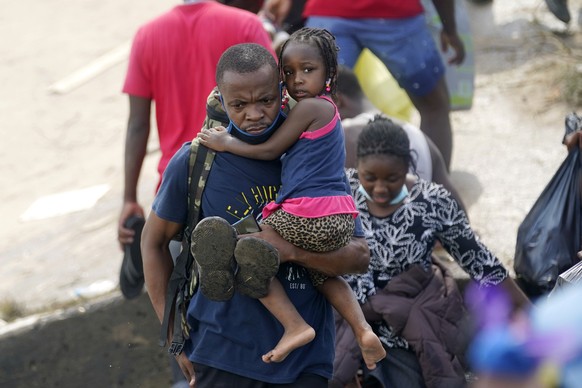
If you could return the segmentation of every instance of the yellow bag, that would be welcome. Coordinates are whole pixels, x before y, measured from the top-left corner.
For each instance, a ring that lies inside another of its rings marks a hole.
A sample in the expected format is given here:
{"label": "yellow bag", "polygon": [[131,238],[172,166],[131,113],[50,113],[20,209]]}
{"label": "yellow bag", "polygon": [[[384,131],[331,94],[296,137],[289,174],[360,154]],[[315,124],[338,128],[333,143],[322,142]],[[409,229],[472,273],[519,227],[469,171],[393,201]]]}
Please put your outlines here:
{"label": "yellow bag", "polygon": [[374,105],[385,114],[398,119],[409,122],[413,106],[407,94],[399,85],[381,61],[371,52],[365,48],[360,55],[354,67],[354,71],[365,94]]}

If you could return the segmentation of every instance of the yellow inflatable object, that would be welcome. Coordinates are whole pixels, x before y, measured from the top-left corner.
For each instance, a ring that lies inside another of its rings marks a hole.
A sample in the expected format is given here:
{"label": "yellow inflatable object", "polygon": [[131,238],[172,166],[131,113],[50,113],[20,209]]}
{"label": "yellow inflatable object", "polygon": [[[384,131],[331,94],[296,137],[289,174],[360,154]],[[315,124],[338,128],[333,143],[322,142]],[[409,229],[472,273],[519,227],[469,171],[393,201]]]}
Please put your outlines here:
{"label": "yellow inflatable object", "polygon": [[354,67],[354,71],[365,94],[376,107],[384,113],[390,116],[409,122],[413,106],[405,91],[399,87],[397,82],[379,59],[371,52],[364,48]]}

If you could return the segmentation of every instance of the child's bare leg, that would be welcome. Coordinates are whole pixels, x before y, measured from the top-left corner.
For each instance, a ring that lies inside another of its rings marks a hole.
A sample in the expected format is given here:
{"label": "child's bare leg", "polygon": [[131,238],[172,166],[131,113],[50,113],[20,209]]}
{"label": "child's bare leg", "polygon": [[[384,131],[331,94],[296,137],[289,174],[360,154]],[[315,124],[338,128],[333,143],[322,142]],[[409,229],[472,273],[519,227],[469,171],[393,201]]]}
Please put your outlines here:
{"label": "child's bare leg", "polygon": [[276,277],[270,283],[268,295],[259,299],[261,302],[282,325],[285,331],[282,337],[278,343],[273,349],[262,356],[262,360],[267,363],[274,362],[281,362],[294,350],[312,341],[315,336],[315,330],[305,322],[289,299],[282,286]]}
{"label": "child's bare leg", "polygon": [[322,293],[344,319],[348,322],[354,333],[359,346],[361,350],[364,361],[368,369],[375,369],[376,363],[386,356],[386,352],[381,342],[367,322],[364,316],[360,306],[355,297],[352,290],[344,279],[340,277],[333,277],[325,280],[323,284],[318,286],[318,290]]}

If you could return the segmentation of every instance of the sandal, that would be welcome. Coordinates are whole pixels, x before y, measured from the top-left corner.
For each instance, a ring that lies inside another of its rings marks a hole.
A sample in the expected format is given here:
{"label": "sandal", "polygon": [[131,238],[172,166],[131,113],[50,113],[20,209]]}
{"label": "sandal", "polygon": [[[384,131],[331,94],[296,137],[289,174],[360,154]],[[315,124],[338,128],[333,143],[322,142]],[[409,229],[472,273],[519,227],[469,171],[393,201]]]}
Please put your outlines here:
{"label": "sandal", "polygon": [[253,237],[244,237],[238,241],[234,253],[235,259],[238,264],[239,268],[235,279],[237,291],[251,298],[257,299],[267,296],[271,279],[277,274],[279,267],[279,258],[277,250],[267,242],[261,239]]}
{"label": "sandal", "polygon": [[141,235],[145,222],[144,218],[139,216],[131,216],[126,220],[124,224],[126,228],[133,229],[135,232],[133,243],[129,244],[124,244],[124,254],[120,272],[119,281],[121,291],[123,296],[127,299],[133,299],[140,295],[144,285],[143,262],[140,247]]}
{"label": "sandal", "polygon": [[192,233],[191,240],[191,252],[197,264],[199,276],[199,284],[202,294],[210,300],[219,301],[224,301],[228,300],[233,296],[234,290],[234,260],[233,255],[237,240],[237,234],[233,227],[225,220],[219,217],[207,217],[199,222]]}

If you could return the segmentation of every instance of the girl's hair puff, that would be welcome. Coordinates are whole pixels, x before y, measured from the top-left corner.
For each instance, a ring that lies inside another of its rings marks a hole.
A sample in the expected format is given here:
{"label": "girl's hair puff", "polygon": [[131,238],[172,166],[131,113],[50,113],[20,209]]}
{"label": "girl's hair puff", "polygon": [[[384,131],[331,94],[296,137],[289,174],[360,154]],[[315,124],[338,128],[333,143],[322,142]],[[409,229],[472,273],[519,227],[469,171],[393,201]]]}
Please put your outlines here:
{"label": "girl's hair puff", "polygon": [[376,115],[364,128],[358,137],[357,146],[357,157],[358,159],[373,155],[381,155],[394,156],[402,159],[405,163],[412,171],[416,171],[416,166],[415,159],[410,148],[410,142],[407,134],[400,125],[381,115]]}
{"label": "girl's hair puff", "polygon": [[325,29],[319,28],[303,27],[292,34],[284,43],[281,47],[278,58],[279,67],[281,75],[281,79],[285,79],[282,68],[282,56],[287,44],[290,42],[300,42],[314,44],[318,49],[324,61],[326,69],[326,80],[330,78],[330,95],[335,96],[337,88],[337,78],[338,66],[337,53],[340,49],[336,44],[334,35]]}

